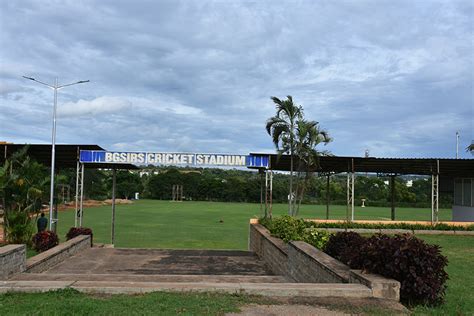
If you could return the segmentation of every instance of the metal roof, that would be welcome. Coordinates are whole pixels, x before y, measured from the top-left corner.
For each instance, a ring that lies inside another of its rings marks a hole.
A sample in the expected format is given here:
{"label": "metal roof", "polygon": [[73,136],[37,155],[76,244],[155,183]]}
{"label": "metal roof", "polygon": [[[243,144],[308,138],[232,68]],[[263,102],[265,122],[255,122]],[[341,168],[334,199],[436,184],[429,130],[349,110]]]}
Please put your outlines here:
{"label": "metal roof", "polygon": [[[0,163],[4,163],[5,159],[11,156],[15,152],[21,150],[24,146],[28,146],[27,154],[38,162],[47,166],[51,165],[51,144],[22,144],[0,143]],[[55,166],[58,168],[76,168],[79,150],[106,150],[99,146],[91,144],[55,144]],[[100,168],[105,169],[138,169],[138,167],[132,164],[117,164],[111,163],[107,164],[101,163],[86,163],[84,168],[92,169],[96,169]]]}
{"label": "metal roof", "polygon": [[[332,156],[320,156],[319,168],[313,167],[311,171],[340,173],[351,171],[365,173],[400,174],[401,175],[429,175],[436,174],[438,161],[439,163],[439,175],[443,177],[474,177],[474,159],[457,159],[435,158],[389,158]],[[265,154],[256,153],[252,155],[266,155],[270,156],[270,168],[273,170],[290,171],[290,155]],[[296,170],[299,163],[296,158],[294,164]]]}

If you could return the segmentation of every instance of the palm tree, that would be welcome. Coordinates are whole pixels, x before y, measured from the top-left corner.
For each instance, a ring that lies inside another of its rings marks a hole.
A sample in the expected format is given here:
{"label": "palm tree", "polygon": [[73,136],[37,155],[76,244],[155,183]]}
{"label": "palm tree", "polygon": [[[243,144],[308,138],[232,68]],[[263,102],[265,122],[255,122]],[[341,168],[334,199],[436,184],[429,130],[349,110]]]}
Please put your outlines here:
{"label": "palm tree", "polygon": [[[319,166],[319,157],[322,155],[327,155],[327,152],[318,151],[316,146],[324,142],[324,146],[332,140],[327,132],[319,127],[319,123],[315,121],[299,120],[297,124],[296,133],[296,143],[295,152],[298,158],[298,171],[304,174],[304,180],[302,184],[299,178],[297,184],[297,195],[298,205],[296,209],[293,205],[294,217],[298,214],[301,203],[309,180],[313,172]],[[294,202],[296,205],[296,200]]]}
{"label": "palm tree", "polygon": [[471,152],[471,154],[474,154],[474,140],[466,149],[466,151]]}
{"label": "palm tree", "polygon": [[287,100],[281,100],[276,97],[270,97],[276,106],[276,115],[268,119],[266,125],[266,129],[268,133],[272,138],[277,150],[278,154],[289,153],[290,155],[290,166],[289,209],[289,215],[293,214],[292,206],[293,194],[293,157],[295,149],[295,135],[297,122],[302,119],[303,115],[302,107],[295,105],[291,96],[287,96]]}

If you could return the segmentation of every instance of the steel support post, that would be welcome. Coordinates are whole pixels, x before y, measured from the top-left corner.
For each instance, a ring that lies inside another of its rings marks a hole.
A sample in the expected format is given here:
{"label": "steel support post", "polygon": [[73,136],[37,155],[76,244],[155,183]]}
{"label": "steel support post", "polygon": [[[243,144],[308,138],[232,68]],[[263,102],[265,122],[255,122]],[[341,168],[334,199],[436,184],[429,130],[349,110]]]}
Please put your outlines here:
{"label": "steel support post", "polygon": [[84,190],[84,172],[85,166],[84,168],[84,163],[81,163],[81,176],[80,195],[80,208],[79,212],[80,216],[80,225],[78,226],[82,227],[83,225],[83,208]]}
{"label": "steel support post", "polygon": [[265,214],[271,218],[272,216],[272,193],[273,183],[272,185],[273,179],[273,175],[272,170],[267,170],[265,173]]}
{"label": "steel support post", "polygon": [[263,209],[263,197],[264,183],[264,179],[263,175],[265,171],[263,169],[259,169],[260,181],[260,214],[262,217],[262,213],[266,219],[267,215],[266,212],[266,208],[265,210],[265,214],[263,214],[264,210]]}
{"label": "steel support post", "polygon": [[355,176],[353,172],[348,172],[347,175],[347,203],[346,214],[346,218],[349,222],[354,220],[354,184]]}
{"label": "steel support post", "polygon": [[330,176],[328,173],[327,177],[326,188],[326,218],[328,221],[329,217],[329,212],[330,194]]}
{"label": "steel support post", "polygon": [[77,227],[78,223],[79,201],[79,187],[80,169],[80,165],[79,161],[77,161],[76,168],[76,178],[75,197],[75,216],[74,227]]}
{"label": "steel support post", "polygon": [[351,174],[351,196],[352,194],[351,201],[351,221],[354,221],[355,217],[355,207],[354,203],[355,201],[354,197],[355,193],[354,191],[355,181],[355,174],[353,171]]}
{"label": "steel support post", "polygon": [[391,175],[390,178],[391,199],[391,220],[394,221],[395,219],[395,175]]}
{"label": "steel support post", "polygon": [[113,171],[112,186],[112,218],[111,237],[111,242],[113,246],[115,243],[115,223],[116,203],[116,170],[114,167]]}

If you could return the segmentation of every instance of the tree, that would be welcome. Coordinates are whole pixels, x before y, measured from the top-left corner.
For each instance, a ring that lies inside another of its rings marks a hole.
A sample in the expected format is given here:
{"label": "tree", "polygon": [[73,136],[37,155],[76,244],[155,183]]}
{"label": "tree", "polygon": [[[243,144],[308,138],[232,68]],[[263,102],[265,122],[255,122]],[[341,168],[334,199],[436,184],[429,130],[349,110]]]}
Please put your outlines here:
{"label": "tree", "polygon": [[[317,168],[319,164],[319,155],[328,155],[328,152],[320,152],[317,150],[317,146],[322,143],[327,144],[332,140],[327,132],[319,127],[319,123],[315,121],[308,121],[301,118],[297,123],[295,145],[295,152],[298,159],[298,177],[296,193],[296,198],[293,202],[292,213],[291,215],[295,216],[297,215],[309,181],[313,173]],[[296,202],[298,199],[298,204],[296,207]]]}
{"label": "tree", "polygon": [[276,97],[270,97],[276,106],[276,115],[268,119],[266,123],[266,129],[268,133],[272,138],[273,142],[276,147],[278,154],[289,153],[290,157],[290,170],[289,199],[289,207],[288,211],[290,215],[293,214],[293,185],[294,157],[293,157],[295,150],[295,138],[297,122],[303,118],[303,114],[302,107],[295,105],[291,96],[287,96],[287,100],[281,100]]}
{"label": "tree", "polygon": [[33,234],[32,215],[36,213],[40,210],[42,202],[45,198],[43,193],[47,191],[47,186],[49,182],[45,167],[29,158],[26,154],[27,146],[25,149],[15,153],[6,161],[0,172],[0,187],[4,210],[4,224],[7,241],[13,243],[29,243]]}
{"label": "tree", "polygon": [[474,154],[474,140],[466,149],[466,151],[471,152],[471,154]]}

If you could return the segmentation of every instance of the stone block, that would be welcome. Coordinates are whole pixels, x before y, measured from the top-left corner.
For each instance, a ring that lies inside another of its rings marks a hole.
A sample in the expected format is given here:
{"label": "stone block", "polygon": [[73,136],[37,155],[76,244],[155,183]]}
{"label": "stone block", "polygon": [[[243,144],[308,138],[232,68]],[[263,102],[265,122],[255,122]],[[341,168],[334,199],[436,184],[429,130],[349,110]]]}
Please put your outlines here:
{"label": "stone block", "polygon": [[376,274],[364,273],[360,270],[351,270],[349,277],[350,283],[357,283],[362,284],[366,286],[371,289],[374,297],[393,300],[398,301],[400,300],[400,282]]}

